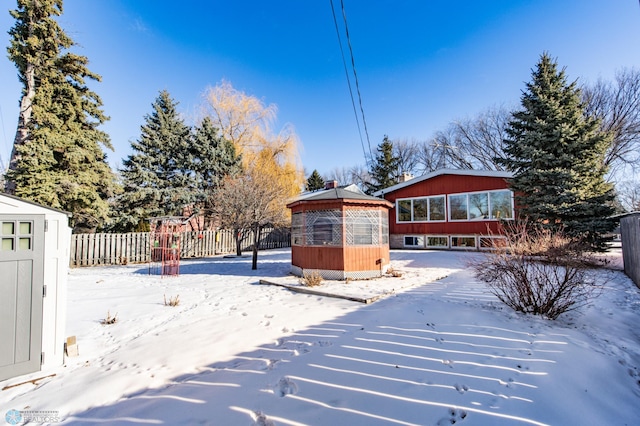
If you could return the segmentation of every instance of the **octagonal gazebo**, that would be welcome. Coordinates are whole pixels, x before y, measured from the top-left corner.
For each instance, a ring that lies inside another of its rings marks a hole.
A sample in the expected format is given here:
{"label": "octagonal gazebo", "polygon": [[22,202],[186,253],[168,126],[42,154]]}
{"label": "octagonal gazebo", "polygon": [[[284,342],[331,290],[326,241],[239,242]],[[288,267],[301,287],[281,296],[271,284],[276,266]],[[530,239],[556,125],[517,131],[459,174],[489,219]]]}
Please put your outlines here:
{"label": "octagonal gazebo", "polygon": [[334,180],[326,184],[325,190],[304,194],[286,206],[292,210],[292,273],[301,277],[306,272],[316,271],[325,279],[341,280],[348,279],[362,279],[381,276],[389,265],[389,239],[388,210],[394,205],[383,199],[366,195],[356,186],[338,187]]}

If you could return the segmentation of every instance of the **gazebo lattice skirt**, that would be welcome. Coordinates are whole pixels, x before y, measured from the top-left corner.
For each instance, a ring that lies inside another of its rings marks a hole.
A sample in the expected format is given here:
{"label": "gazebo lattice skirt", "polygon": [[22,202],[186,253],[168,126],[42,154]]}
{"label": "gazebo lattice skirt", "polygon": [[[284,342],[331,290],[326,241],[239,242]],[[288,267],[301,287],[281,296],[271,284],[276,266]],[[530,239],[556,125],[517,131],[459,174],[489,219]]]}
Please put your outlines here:
{"label": "gazebo lattice skirt", "polygon": [[350,271],[318,269],[304,269],[294,265],[291,268],[291,273],[296,276],[303,277],[305,272],[309,273],[314,272],[318,273],[326,280],[343,280],[350,279],[355,280],[376,278],[381,276],[385,271],[380,269],[365,271]]}

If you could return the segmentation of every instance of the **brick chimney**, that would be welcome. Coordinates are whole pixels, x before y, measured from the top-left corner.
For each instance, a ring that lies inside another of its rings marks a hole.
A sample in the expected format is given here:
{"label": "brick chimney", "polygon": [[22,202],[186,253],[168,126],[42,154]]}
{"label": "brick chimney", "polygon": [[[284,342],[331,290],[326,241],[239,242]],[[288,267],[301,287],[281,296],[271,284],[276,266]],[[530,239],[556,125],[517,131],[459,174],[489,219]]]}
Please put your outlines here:
{"label": "brick chimney", "polygon": [[414,178],[413,174],[407,173],[406,172],[404,173],[398,177],[398,182],[401,183],[405,182]]}
{"label": "brick chimney", "polygon": [[337,188],[338,186],[338,182],[335,180],[325,181],[325,189],[330,189]]}

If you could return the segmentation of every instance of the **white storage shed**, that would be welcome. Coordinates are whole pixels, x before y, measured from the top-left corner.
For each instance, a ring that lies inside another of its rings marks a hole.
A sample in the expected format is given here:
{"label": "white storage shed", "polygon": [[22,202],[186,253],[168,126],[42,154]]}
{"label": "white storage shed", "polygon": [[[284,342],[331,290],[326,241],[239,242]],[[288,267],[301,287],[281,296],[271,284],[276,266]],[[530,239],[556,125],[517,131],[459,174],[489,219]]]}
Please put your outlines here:
{"label": "white storage shed", "polygon": [[69,225],[70,214],[4,194],[0,194],[0,343],[0,380],[48,369],[63,364],[64,358],[67,283],[71,229]]}

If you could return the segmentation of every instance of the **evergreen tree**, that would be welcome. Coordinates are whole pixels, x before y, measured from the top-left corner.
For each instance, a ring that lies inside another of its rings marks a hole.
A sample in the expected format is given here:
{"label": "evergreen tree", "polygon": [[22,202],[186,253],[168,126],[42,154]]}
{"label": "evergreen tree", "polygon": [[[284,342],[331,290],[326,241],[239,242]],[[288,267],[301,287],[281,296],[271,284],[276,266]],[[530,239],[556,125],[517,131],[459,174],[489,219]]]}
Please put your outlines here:
{"label": "evergreen tree", "polygon": [[320,175],[317,170],[314,169],[312,173],[306,181],[305,186],[306,191],[314,191],[324,189],[325,185],[325,181]]}
{"label": "evergreen tree", "polygon": [[367,182],[366,185],[368,194],[372,194],[377,191],[387,188],[397,183],[398,173],[399,175],[400,158],[393,156],[393,145],[386,135],[385,135],[382,142],[377,148],[378,155],[376,155],[375,162],[372,164],[370,174],[374,182]]}
{"label": "evergreen tree", "polygon": [[608,218],[613,212],[612,202],[615,196],[611,185],[605,182],[604,156],[611,141],[611,136],[598,131],[599,125],[597,120],[586,118],[580,99],[580,92],[575,83],[568,83],[564,70],[558,71],[556,62],[544,53],[532,74],[532,78],[521,98],[522,109],[514,113],[506,131],[508,136],[505,140],[505,158],[497,160],[515,175],[509,182],[516,195],[516,201],[521,215],[547,227],[561,229],[571,237],[582,240],[594,249],[604,249],[606,242],[603,235],[611,231],[616,224]]}
{"label": "evergreen tree", "polygon": [[75,44],[58,25],[53,17],[62,15],[62,0],[18,0],[18,9],[10,12],[17,22],[10,31],[11,43],[8,49],[9,57],[16,65],[23,88],[18,124],[8,172],[6,190],[18,196],[71,212],[74,231],[94,230],[108,215],[107,199],[113,194],[114,178],[102,147],[112,149],[108,135],[97,128],[108,119],[104,114],[100,97],[86,86],[85,79],[100,81],[100,76],[87,69],[88,59],[67,51]]}
{"label": "evergreen tree", "polygon": [[145,124],[141,126],[141,135],[138,141],[132,143],[133,154],[123,161],[123,168],[120,172],[124,191],[117,201],[118,217],[112,229],[117,231],[138,230],[145,230],[150,217],[173,215],[182,216],[184,207],[196,202],[195,179],[189,169],[190,128],[186,126],[177,111],[177,104],[166,90],[163,90],[152,105],[153,112],[145,117]]}
{"label": "evergreen tree", "polygon": [[190,147],[190,165],[195,181],[195,187],[197,206],[202,209],[205,215],[209,217],[213,215],[213,201],[214,193],[221,184],[224,178],[228,176],[234,177],[242,171],[242,157],[236,154],[235,145],[224,138],[214,126],[212,121],[209,117],[205,117],[200,126],[196,127]]}

